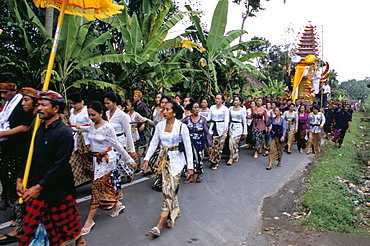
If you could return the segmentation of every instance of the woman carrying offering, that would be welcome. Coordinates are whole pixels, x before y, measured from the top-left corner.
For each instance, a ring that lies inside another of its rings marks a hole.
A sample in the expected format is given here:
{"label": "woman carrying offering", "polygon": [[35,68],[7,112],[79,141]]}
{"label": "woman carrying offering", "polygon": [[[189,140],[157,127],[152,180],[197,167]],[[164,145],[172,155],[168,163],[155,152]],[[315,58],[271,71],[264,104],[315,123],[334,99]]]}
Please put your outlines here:
{"label": "woman carrying offering", "polygon": [[292,147],[294,137],[297,132],[298,128],[298,114],[295,110],[295,104],[293,103],[289,105],[289,110],[284,112],[283,114],[283,118],[287,121],[287,154],[291,154],[291,145]]}
{"label": "woman carrying offering", "polygon": [[266,170],[271,170],[273,161],[277,160],[278,161],[277,166],[281,168],[281,160],[284,148],[287,124],[285,119],[281,117],[281,110],[278,106],[274,110],[274,114],[276,115],[272,120],[270,125],[268,129],[269,135],[269,164],[266,168]]}
{"label": "woman carrying offering", "polygon": [[[193,155],[194,167],[194,173],[197,173],[196,183],[200,183],[202,181],[204,172],[203,165],[203,156],[204,150],[207,146],[209,154],[211,152],[212,148],[210,135],[208,129],[206,118],[200,115],[199,114],[199,104],[196,102],[187,105],[186,109],[190,111],[193,115],[185,117],[182,121],[188,127],[192,144]],[[188,176],[184,182],[185,183],[190,183],[194,182],[194,174]]]}
{"label": "woman carrying offering", "polygon": [[221,156],[227,136],[229,120],[229,111],[227,107],[223,105],[225,98],[223,94],[220,93],[215,96],[215,105],[211,106],[209,114],[210,128],[210,135],[211,133],[213,138],[212,141],[212,151],[210,154],[209,160],[212,170],[217,170],[219,161],[221,160]]}
{"label": "woman carrying offering", "polygon": [[127,163],[133,164],[135,163],[118,141],[116,134],[112,126],[106,121],[103,118],[104,113],[102,104],[97,101],[93,101],[88,106],[88,113],[92,123],[89,128],[89,137],[91,149],[93,155],[94,173],[91,191],[92,196],[90,206],[90,210],[88,216],[82,229],[82,235],[87,235],[95,224],[93,220],[98,208],[107,209],[114,207],[114,211],[109,215],[112,217],[118,216],[123,210],[126,207],[119,201],[111,180],[111,174],[116,168],[116,155],[113,149],[117,151]]}
{"label": "woman carrying offering", "polygon": [[156,150],[158,145],[160,144],[160,151],[158,163],[156,170],[158,174],[161,174],[163,183],[162,186],[163,198],[162,207],[157,225],[150,230],[150,233],[159,237],[163,226],[167,219],[167,227],[174,227],[175,221],[181,214],[179,207],[177,196],[181,179],[181,172],[185,164],[187,164],[188,170],[188,175],[193,175],[193,156],[191,150],[191,143],[188,128],[177,119],[181,119],[183,112],[179,104],[171,100],[166,103],[163,111],[163,115],[166,120],[157,124],[156,129],[143,164],[142,169],[145,173],[148,169],[148,163],[150,158]]}
{"label": "woman carrying offering", "polygon": [[229,107],[230,114],[230,118],[229,133],[230,138],[229,142],[230,156],[227,165],[232,165],[233,162],[238,162],[239,158],[238,151],[239,153],[239,145],[240,139],[246,137],[248,132],[247,131],[246,112],[245,108],[241,106],[242,102],[242,101],[241,97],[237,96],[233,97],[233,102],[234,106]]}

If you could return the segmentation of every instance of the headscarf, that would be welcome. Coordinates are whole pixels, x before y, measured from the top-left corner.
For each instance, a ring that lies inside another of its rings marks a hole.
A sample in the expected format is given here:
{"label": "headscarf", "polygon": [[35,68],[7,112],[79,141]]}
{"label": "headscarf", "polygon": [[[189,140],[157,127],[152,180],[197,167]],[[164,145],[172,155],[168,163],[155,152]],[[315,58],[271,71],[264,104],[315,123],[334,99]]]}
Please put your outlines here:
{"label": "headscarf", "polygon": [[0,83],[0,89],[5,90],[15,90],[17,89],[17,85],[15,83],[7,81]]}
{"label": "headscarf", "polygon": [[138,95],[138,96],[142,97],[142,92],[137,90],[134,90],[134,95]]}
{"label": "headscarf", "polygon": [[33,88],[29,87],[24,87],[20,89],[20,93],[24,96],[28,96],[32,98],[36,98],[40,97],[38,95],[39,91]]}
{"label": "headscarf", "polygon": [[44,99],[61,103],[64,103],[64,99],[62,95],[54,91],[50,90],[44,90],[39,92],[38,92],[37,96],[38,94],[39,99]]}

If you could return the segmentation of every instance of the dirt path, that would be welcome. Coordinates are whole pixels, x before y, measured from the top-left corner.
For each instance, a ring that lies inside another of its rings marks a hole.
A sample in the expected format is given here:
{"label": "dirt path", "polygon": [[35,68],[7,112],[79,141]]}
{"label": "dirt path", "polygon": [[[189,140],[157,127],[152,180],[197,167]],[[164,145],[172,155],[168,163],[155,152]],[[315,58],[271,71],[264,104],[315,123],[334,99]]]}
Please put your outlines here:
{"label": "dirt path", "polygon": [[295,221],[294,217],[301,216],[301,214],[297,213],[297,202],[299,197],[303,195],[307,181],[307,177],[310,171],[315,165],[315,161],[307,165],[303,172],[296,173],[293,178],[282,187],[277,193],[272,196],[264,198],[262,212],[261,234],[269,245],[313,246],[345,246],[354,245],[359,246],[370,245],[370,236],[363,236],[354,234],[325,232],[318,232],[306,230],[295,225]]}

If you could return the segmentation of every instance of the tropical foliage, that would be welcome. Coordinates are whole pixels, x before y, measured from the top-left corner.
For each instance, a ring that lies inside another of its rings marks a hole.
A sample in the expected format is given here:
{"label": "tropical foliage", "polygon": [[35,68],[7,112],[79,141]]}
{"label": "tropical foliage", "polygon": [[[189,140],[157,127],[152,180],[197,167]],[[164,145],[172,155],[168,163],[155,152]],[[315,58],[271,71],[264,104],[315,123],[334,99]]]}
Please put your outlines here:
{"label": "tropical foliage", "polygon": [[370,89],[366,85],[370,82],[370,78],[366,78],[365,80],[358,81],[354,79],[343,82],[338,86],[340,90],[341,89],[345,92],[348,98],[348,99],[355,100],[363,99],[367,98],[370,92]]}

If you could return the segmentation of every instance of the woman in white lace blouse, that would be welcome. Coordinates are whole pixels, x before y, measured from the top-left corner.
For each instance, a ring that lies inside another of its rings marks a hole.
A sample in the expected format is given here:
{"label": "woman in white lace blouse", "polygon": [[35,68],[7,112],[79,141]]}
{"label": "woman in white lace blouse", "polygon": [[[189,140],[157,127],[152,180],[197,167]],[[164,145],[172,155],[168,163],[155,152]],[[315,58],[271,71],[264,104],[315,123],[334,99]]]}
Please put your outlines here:
{"label": "woman in white lace blouse", "polygon": [[134,161],[117,140],[116,134],[112,126],[108,122],[103,119],[103,107],[101,103],[97,101],[93,101],[88,106],[88,110],[89,118],[93,121],[88,130],[91,149],[93,156],[94,173],[91,191],[92,196],[91,200],[89,213],[82,230],[82,235],[87,235],[95,224],[93,220],[98,208],[104,209],[108,209],[114,206],[114,211],[109,215],[112,217],[116,217],[125,207],[119,200],[112,184],[110,175],[116,168],[116,155],[113,149],[117,151],[127,163],[134,164]]}
{"label": "woman in white lace blouse", "polygon": [[[156,236],[160,236],[160,231],[167,219],[167,227],[174,227],[175,219],[181,215],[177,197],[181,176],[181,172],[185,164],[187,164],[188,172],[189,175],[193,175],[193,159],[190,138],[188,129],[186,125],[177,120],[182,118],[183,111],[177,103],[171,100],[167,102],[163,110],[163,114],[166,120],[158,123],[156,126],[155,132],[144,160],[142,169],[145,173],[148,169],[148,162],[149,160],[156,150],[159,143],[161,148],[158,160],[157,173],[162,175],[163,182],[162,185],[163,199],[161,213],[157,225],[153,227],[149,232]],[[183,142],[183,149],[179,142]]]}

